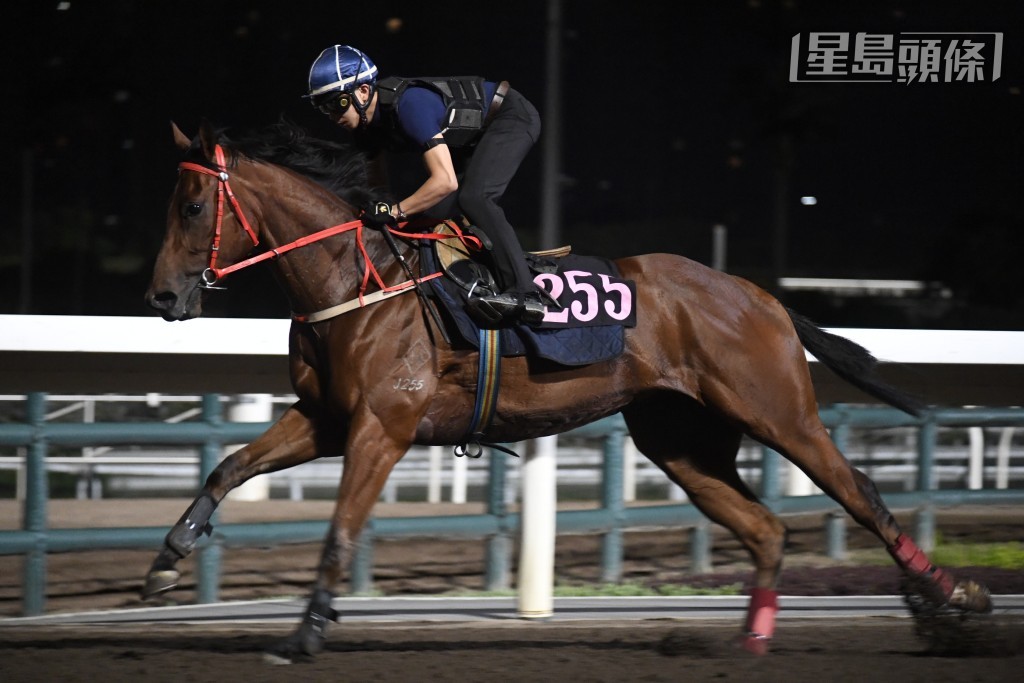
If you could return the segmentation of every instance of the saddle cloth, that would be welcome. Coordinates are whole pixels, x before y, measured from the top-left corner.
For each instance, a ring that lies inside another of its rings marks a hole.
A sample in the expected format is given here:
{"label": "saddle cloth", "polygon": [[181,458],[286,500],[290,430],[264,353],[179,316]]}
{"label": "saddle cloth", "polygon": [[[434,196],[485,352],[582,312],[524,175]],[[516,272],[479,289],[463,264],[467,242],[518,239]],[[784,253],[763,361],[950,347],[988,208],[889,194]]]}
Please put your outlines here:
{"label": "saddle cloth", "polygon": [[[579,366],[612,359],[624,350],[624,326],[635,326],[635,283],[621,280],[614,263],[606,259],[573,254],[559,259],[544,259],[538,279],[554,295],[559,295],[557,282],[573,284],[586,295],[601,288],[611,287],[612,295],[602,306],[569,304],[567,299],[563,311],[551,311],[539,328],[521,325],[500,329],[502,357],[535,356],[564,366]],[[446,276],[429,281],[429,288],[461,340],[469,348],[479,348],[479,327],[464,310],[468,292]],[[421,251],[422,272],[436,272],[440,267],[433,248],[427,244]]]}

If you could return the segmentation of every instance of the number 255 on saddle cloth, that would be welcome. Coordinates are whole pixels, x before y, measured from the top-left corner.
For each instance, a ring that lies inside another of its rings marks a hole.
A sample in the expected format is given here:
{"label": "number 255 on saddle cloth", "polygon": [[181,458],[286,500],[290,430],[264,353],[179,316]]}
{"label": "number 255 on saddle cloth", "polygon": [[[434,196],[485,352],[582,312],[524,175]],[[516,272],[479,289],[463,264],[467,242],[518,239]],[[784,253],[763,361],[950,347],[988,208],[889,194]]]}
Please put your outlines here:
{"label": "number 255 on saddle cloth", "polygon": [[[567,254],[567,249],[527,256],[536,284],[558,302],[561,308],[549,306],[542,323],[536,327],[522,325],[501,330],[502,356],[534,355],[563,365],[578,366],[615,358],[624,348],[624,328],[636,326],[636,282],[621,279],[613,262],[597,257]],[[429,283],[437,299],[445,308],[461,336],[469,346],[477,348],[480,329],[464,311],[471,284],[468,279],[489,280],[490,276],[479,262],[459,263],[469,258],[469,252],[450,248],[451,241],[439,242],[436,249],[424,248],[421,257],[426,268],[441,267],[448,276],[433,280]]]}

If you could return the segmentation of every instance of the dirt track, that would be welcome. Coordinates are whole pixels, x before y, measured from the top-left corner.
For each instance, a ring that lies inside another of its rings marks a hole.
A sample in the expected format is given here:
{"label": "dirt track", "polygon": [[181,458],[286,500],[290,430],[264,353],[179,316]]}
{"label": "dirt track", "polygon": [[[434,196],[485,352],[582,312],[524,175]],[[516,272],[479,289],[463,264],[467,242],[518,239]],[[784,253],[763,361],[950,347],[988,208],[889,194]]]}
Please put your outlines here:
{"label": "dirt track", "polygon": [[[678,680],[809,681],[1017,681],[1024,664],[1024,625],[997,616],[969,624],[967,646],[954,656],[932,653],[909,619],[876,618],[829,622],[781,619],[771,656],[755,660],[730,644],[740,625],[718,621],[661,620],[632,623],[451,625],[397,624],[393,625],[341,624],[330,630],[326,651],[317,659],[282,669],[265,664],[260,653],[293,626],[217,628],[205,626],[10,628],[0,627],[0,681],[217,681],[401,681],[674,681]],[[380,542],[375,552],[375,588],[386,594],[437,593],[457,588],[482,589],[483,543],[426,539]],[[113,551],[49,555],[47,612],[138,606],[137,591],[153,552]],[[820,515],[786,518],[791,531],[781,591],[791,594],[894,593],[900,577],[892,566],[867,567],[831,562],[812,552],[824,548]],[[625,579],[651,585],[682,583],[710,585],[745,581],[751,572],[743,551],[719,529],[714,532],[714,575],[689,575],[685,531],[627,533]],[[316,543],[269,550],[249,549],[225,553],[223,599],[306,594],[319,548]],[[143,507],[117,502],[54,501],[49,512],[52,527],[171,525],[187,501],[148,501]],[[1019,540],[1024,512],[1008,507],[939,512],[939,530],[946,539]],[[556,577],[561,585],[597,580],[601,545],[595,536],[563,536],[557,542]],[[227,504],[222,522],[292,519],[323,519],[330,513],[331,503]],[[17,615],[21,558],[0,557],[0,617]],[[985,581],[998,593],[1024,593],[1022,572],[996,572],[965,568],[956,573]],[[13,501],[0,501],[0,525],[16,529],[20,512]],[[186,584],[173,594],[181,603],[192,601],[191,561],[185,561]],[[850,551],[877,545],[868,534],[851,528]],[[377,510],[379,514],[413,514],[402,506]],[[912,518],[900,516],[908,529]]]}
{"label": "dirt track", "polygon": [[144,681],[151,683],[191,681],[220,683],[295,680],[307,681],[408,682],[503,681],[646,682],[732,680],[830,683],[845,681],[983,681],[990,683],[1018,680],[1024,661],[1020,625],[1003,626],[1000,646],[965,658],[929,655],[908,620],[871,618],[840,623],[813,621],[781,622],[771,655],[756,659],[730,645],[737,629],[719,622],[666,621],[577,625],[518,624],[469,628],[449,625],[339,626],[330,633],[325,651],[314,660],[281,668],[264,663],[261,652],[286,630],[249,627],[227,630],[204,627],[156,627],[145,631],[98,628],[6,633],[0,628],[0,678],[8,683],[46,681]]}

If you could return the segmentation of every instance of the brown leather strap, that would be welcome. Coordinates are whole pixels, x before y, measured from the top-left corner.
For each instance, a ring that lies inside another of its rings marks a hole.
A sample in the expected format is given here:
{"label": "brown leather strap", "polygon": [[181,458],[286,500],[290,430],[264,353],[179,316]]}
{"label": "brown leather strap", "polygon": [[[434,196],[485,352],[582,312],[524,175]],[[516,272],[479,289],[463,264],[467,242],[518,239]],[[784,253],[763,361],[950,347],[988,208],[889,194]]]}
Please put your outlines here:
{"label": "brown leather strap", "polygon": [[489,106],[487,114],[484,123],[485,127],[492,121],[503,103],[510,86],[508,81],[503,80],[497,84],[494,96]]}

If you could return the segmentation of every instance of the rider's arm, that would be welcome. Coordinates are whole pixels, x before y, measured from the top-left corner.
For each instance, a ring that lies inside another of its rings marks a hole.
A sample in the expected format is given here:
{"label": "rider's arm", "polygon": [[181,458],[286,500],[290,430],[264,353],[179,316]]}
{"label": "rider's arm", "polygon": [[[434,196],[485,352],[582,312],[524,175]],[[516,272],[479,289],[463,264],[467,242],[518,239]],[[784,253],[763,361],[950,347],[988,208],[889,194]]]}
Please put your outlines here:
{"label": "rider's arm", "polygon": [[[401,210],[408,215],[428,210],[450,194],[458,189],[458,183],[451,155],[447,145],[442,142],[424,151],[422,158],[429,175],[425,182],[414,192],[400,202]],[[443,139],[440,132],[434,137]]]}

